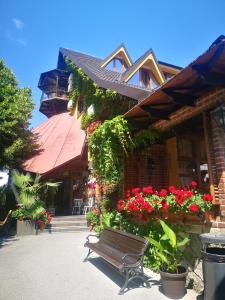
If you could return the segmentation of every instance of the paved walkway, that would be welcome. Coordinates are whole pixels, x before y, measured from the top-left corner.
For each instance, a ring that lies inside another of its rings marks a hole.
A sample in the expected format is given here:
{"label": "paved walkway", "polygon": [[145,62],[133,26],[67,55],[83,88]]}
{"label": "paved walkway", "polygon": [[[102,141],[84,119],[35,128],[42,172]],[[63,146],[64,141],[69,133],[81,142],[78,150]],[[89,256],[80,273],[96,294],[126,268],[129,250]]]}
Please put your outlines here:
{"label": "paved walkway", "polygon": [[[119,288],[123,285],[123,280],[121,276],[98,257],[93,255],[89,262],[82,263],[87,251],[83,246],[87,233],[57,233],[53,234],[44,234],[37,236],[29,236],[9,239],[0,244],[0,300],[39,300],[43,299],[48,300],[108,300],[119,299],[144,300],[148,299],[157,300],[162,300],[167,299],[159,290],[158,282],[156,277],[152,278],[153,286],[149,289],[141,287],[129,290],[122,296],[118,295]],[[182,299],[187,300],[192,300],[196,299],[196,294],[190,289],[187,295]]]}

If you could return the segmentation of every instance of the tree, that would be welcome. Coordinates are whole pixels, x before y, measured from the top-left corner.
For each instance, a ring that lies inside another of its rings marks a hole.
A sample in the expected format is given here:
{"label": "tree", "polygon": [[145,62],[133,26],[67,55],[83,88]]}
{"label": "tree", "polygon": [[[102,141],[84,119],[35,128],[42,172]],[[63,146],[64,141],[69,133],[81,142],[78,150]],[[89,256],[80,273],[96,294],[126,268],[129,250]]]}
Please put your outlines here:
{"label": "tree", "polygon": [[31,117],[34,104],[32,101],[31,90],[28,88],[20,88],[15,76],[11,70],[7,68],[3,60],[0,60],[0,168],[18,168],[22,162],[27,156],[35,148],[34,137],[29,128],[29,123],[28,121]]}

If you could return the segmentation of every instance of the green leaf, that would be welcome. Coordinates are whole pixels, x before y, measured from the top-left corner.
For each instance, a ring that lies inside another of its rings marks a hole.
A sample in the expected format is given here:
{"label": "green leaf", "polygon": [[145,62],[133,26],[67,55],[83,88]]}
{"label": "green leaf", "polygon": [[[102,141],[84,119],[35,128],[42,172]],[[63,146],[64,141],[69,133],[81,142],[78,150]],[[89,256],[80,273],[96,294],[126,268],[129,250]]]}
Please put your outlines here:
{"label": "green leaf", "polygon": [[165,234],[166,234],[170,241],[170,243],[172,247],[176,247],[176,234],[174,232],[164,221],[160,220],[160,223],[162,227]]}
{"label": "green leaf", "polygon": [[162,251],[163,249],[162,245],[158,242],[152,238],[151,237],[147,237],[147,240],[157,248]]}
{"label": "green leaf", "polygon": [[161,259],[162,261],[168,265],[169,263],[169,261],[166,256],[162,253],[158,252],[157,254]]}
{"label": "green leaf", "polygon": [[186,245],[190,240],[190,239],[186,237],[187,238],[185,238],[181,241],[177,243],[177,248],[180,248]]}

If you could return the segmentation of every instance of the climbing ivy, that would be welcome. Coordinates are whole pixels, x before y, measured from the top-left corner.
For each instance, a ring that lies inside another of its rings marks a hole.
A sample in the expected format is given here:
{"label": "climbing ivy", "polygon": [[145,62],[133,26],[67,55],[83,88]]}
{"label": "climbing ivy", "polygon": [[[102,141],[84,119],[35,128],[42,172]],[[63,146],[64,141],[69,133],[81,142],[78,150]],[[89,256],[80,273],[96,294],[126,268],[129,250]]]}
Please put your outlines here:
{"label": "climbing ivy", "polygon": [[[65,60],[67,64],[68,71],[73,74],[73,89],[70,96],[74,103],[75,104],[78,99],[83,99],[83,111],[81,123],[81,128],[86,130],[89,124],[99,119],[103,124],[97,126],[95,130],[90,134],[88,134],[88,145],[94,174],[103,185],[118,184],[122,182],[123,174],[123,163],[124,157],[128,152],[140,147],[145,147],[155,143],[158,139],[158,133],[154,130],[141,130],[140,132],[131,134],[132,130],[129,129],[128,123],[121,115],[128,111],[132,106],[136,104],[136,101],[121,95],[116,92],[109,89],[105,89],[101,88],[86,75],[84,73],[81,68],[78,68],[72,61],[65,57]],[[92,104],[94,113],[88,114],[87,110]]]}
{"label": "climbing ivy", "polygon": [[94,114],[89,122],[87,122],[87,116],[84,114],[82,116],[83,121],[82,122],[87,128],[91,121],[99,119],[99,120],[103,121],[106,119],[111,119],[126,112],[133,106],[136,104],[136,101],[132,99],[119,94],[115,91],[108,89],[104,89],[99,87],[96,83],[89,79],[89,77],[85,75],[81,68],[79,68],[70,60],[65,56],[68,71],[73,74],[73,90],[70,96],[74,103],[81,97],[83,101],[83,109],[84,113],[88,111],[87,110],[91,105],[93,106]]}
{"label": "climbing ivy", "polygon": [[133,143],[130,134],[127,121],[121,116],[117,116],[111,120],[108,120],[99,126],[97,128],[92,134],[88,136],[88,143],[93,169],[100,181],[104,184],[114,183],[118,183],[121,181],[123,172],[123,159],[127,152],[133,147]]}

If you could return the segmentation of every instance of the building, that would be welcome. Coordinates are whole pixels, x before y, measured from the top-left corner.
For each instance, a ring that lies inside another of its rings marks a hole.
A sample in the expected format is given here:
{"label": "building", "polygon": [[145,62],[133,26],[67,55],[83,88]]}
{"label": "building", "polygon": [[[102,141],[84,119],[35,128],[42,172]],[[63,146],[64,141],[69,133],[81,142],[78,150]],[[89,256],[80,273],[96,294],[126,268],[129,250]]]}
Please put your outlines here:
{"label": "building", "polygon": [[[144,128],[148,130],[156,129],[162,134],[167,132],[166,137],[155,145],[141,149],[129,157],[125,163],[125,184],[126,188],[136,185],[143,186],[150,182],[156,188],[168,187],[169,185],[180,186],[188,185],[193,179],[197,182],[200,189],[210,192],[214,199],[214,210],[211,221],[208,225],[214,229],[225,228],[225,79],[225,36],[220,36],[204,53],[173,77],[156,89],[148,96],[124,115],[130,123],[134,121],[139,131]],[[199,226],[198,232],[205,230],[205,226]],[[193,220],[186,219],[187,223],[193,224]]]}
{"label": "building", "polygon": [[[78,97],[75,105],[71,105],[70,96],[74,79],[68,67],[68,60],[74,64],[76,68],[80,68],[85,75],[100,88],[105,91],[109,89],[116,92],[121,99],[122,104],[115,114],[122,114],[126,112],[140,101],[149,96],[154,89],[162,85],[170,78],[179,72],[182,68],[160,61],[158,61],[152,49],[149,50],[135,62],[132,61],[127,50],[123,44],[122,44],[104,59],[97,58],[89,55],[76,52],[68,49],[60,48],[58,57],[57,68],[41,74],[38,85],[42,92],[40,104],[40,112],[49,118],[33,130],[40,148],[38,152],[25,162],[23,166],[24,170],[42,175],[43,180],[48,180],[61,181],[62,184],[56,196],[52,196],[46,205],[56,207],[56,212],[60,214],[66,214],[71,212],[72,208],[72,202],[74,198],[85,198],[84,191],[88,181],[88,150],[85,141],[85,133],[80,127],[84,107],[83,98]],[[109,114],[102,112],[100,116],[103,120],[109,117]]]}

